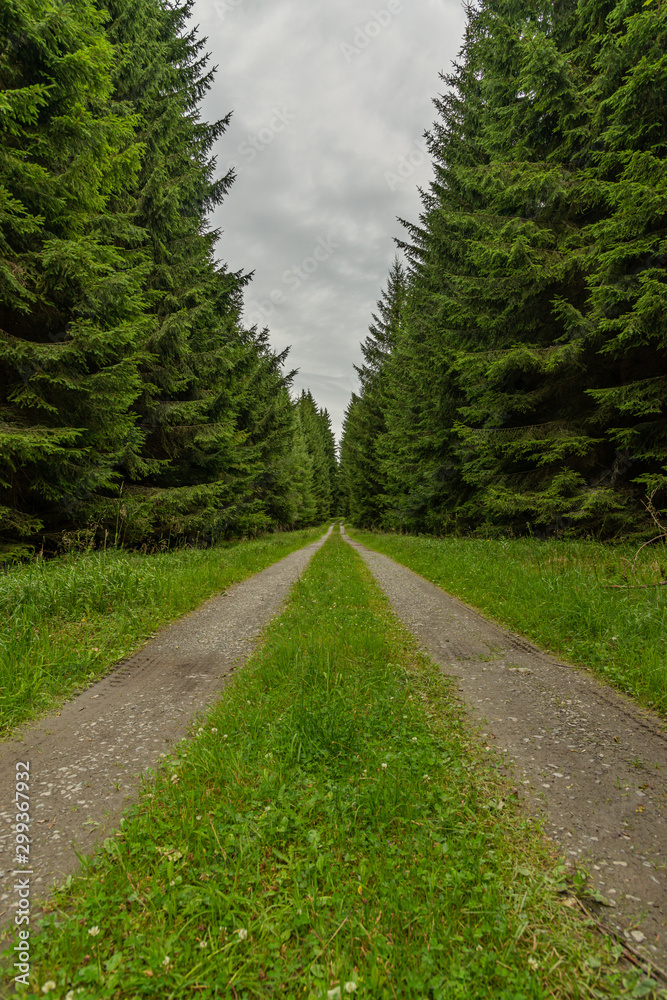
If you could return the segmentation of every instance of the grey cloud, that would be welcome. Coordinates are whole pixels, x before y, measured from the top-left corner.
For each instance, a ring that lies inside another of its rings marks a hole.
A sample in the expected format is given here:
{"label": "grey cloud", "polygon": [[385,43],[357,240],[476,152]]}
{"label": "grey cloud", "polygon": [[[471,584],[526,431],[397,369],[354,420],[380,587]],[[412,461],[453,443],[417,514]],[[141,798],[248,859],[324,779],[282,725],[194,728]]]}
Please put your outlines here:
{"label": "grey cloud", "polygon": [[[213,90],[204,102],[203,113],[210,120],[233,110],[232,124],[215,149],[220,170],[236,161],[238,178],[211,223],[222,231],[217,254],[235,270],[255,271],[247,293],[248,312],[277,291],[284,293],[266,319],[276,349],[291,345],[288,365],[300,369],[294,388],[310,388],[319,404],[328,408],[335,431],[339,435],[344,409],[357,383],[353,365],[361,362],[360,347],[396,249],[392,238],[405,235],[396,216],[416,221],[421,210],[417,186],[427,186],[432,172],[426,155],[420,163],[414,151],[435,116],[431,100],[443,89],[437,73],[448,70],[460,47],[465,15],[457,0],[402,0],[402,11],[369,35],[366,45],[353,55],[344,50],[389,2],[381,0],[367,7],[351,0],[239,0],[198,0],[192,14],[219,69]],[[330,238],[341,244],[301,281],[286,284],[284,273],[311,257],[318,241]],[[392,172],[399,180],[393,185],[386,180]]]}

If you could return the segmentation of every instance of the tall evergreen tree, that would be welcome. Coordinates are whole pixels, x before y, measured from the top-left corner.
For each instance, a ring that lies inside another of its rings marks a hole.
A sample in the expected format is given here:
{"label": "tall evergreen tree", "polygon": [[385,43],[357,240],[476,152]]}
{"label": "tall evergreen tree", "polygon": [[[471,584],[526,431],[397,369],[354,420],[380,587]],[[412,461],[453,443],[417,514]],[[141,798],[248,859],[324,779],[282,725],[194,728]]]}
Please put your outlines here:
{"label": "tall evergreen tree", "polygon": [[133,228],[125,218],[109,218],[108,207],[113,198],[124,198],[138,171],[140,148],[135,139],[135,120],[130,108],[121,113],[111,105],[113,51],[103,31],[104,16],[86,0],[73,7],[44,0],[14,0],[0,9],[0,219],[2,223],[0,262],[0,507],[3,532],[29,534],[44,526],[53,529],[74,515],[90,492],[113,485],[115,467],[138,453],[143,439],[130,408],[142,389],[139,374],[145,336],[143,283],[146,265]]}
{"label": "tall evergreen tree", "polygon": [[[570,4],[486,4],[480,16],[484,29],[477,53],[484,70],[484,143],[490,162],[478,175],[491,224],[489,233],[470,248],[473,268],[492,279],[466,297],[491,335],[484,350],[463,351],[457,368],[469,405],[459,410],[464,477],[476,487],[486,514],[495,522],[522,527],[524,520],[546,529],[573,525],[609,534],[636,524],[642,486],[660,487],[667,444],[664,407],[665,339],[655,319],[664,290],[664,258],[660,259],[660,220],[655,231],[655,165],[664,159],[656,126],[654,91],[646,97],[646,129],[641,116],[628,143],[625,100],[635,68],[646,92],[646,62],[657,70],[664,59],[664,35],[641,4],[581,4],[574,16]],[[647,57],[627,36],[653,41]],[[638,165],[647,155],[652,164],[647,176]],[[616,64],[618,51],[626,53],[621,72]],[[614,408],[620,426],[609,432]]]}
{"label": "tall evergreen tree", "polygon": [[663,4],[583,3],[582,19],[577,31],[579,59],[599,71],[591,88],[595,101],[594,129],[597,142],[591,156],[594,164],[595,192],[602,203],[600,220],[589,227],[589,264],[590,316],[582,312],[569,318],[574,328],[592,330],[600,373],[588,392],[596,404],[595,419],[616,451],[603,474],[602,484],[614,488],[626,483],[634,494],[646,492],[657,507],[667,508],[667,244],[664,233],[667,216],[667,122],[663,111],[667,94],[667,10]]}
{"label": "tall evergreen tree", "polygon": [[397,256],[390,270],[386,288],[377,304],[377,313],[373,314],[368,336],[361,346],[365,364],[356,367],[362,392],[354,395],[346,413],[341,446],[341,462],[343,489],[346,493],[345,511],[354,523],[366,527],[378,526],[382,523],[386,499],[387,488],[385,472],[381,459],[383,439],[387,431],[385,418],[388,402],[387,365],[398,340],[405,304],[407,287],[405,271]]}
{"label": "tall evergreen tree", "polygon": [[299,418],[312,468],[312,492],[315,508],[314,519],[316,523],[320,523],[330,517],[333,511],[334,492],[336,488],[337,472],[337,465],[335,457],[335,441],[331,428],[330,419],[326,410],[318,409],[311,393],[303,391],[298,401]]}
{"label": "tall evergreen tree", "polygon": [[302,423],[301,409],[297,403],[294,407],[294,425],[292,442],[290,452],[285,467],[285,471],[290,483],[290,495],[292,503],[293,515],[292,526],[302,527],[311,525],[316,523],[317,508],[314,491],[313,460],[308,450],[306,438]]}
{"label": "tall evergreen tree", "polygon": [[577,8],[565,0],[484,0],[470,9],[461,58],[445,81],[450,90],[436,102],[440,116],[428,138],[436,172],[418,225],[409,225],[410,290],[400,335],[387,364],[386,433],[381,438],[389,499],[386,518],[392,526],[428,530],[462,527],[561,530],[567,526],[609,534],[635,526],[644,490],[665,503],[665,339],[661,318],[664,292],[664,121],[658,110],[664,96],[664,11],[636,2],[582,2]]}
{"label": "tall evergreen tree", "polygon": [[[134,544],[159,536],[199,535],[211,539],[304,522],[327,509],[335,457],[327,439],[328,416],[317,409],[301,423],[289,395],[292,374],[284,372],[285,355],[270,350],[267,331],[245,330],[241,318],[243,289],[250,276],[231,272],[213,259],[217,233],[209,228],[206,215],[227,193],[233,174],[216,179],[212,145],[224,132],[230,116],[208,125],[197,109],[213,78],[202,39],[188,25],[194,2],[172,4],[169,0],[111,0],[104,14],[86,1],[70,9],[45,0],[14,0],[0,11],[0,126],[4,139],[0,156],[0,432],[0,507],[8,534],[80,526],[90,519],[102,530],[122,523],[121,539]],[[315,503],[313,456],[323,467]]]}
{"label": "tall evergreen tree", "polygon": [[[213,250],[218,233],[207,228],[206,212],[221,201],[231,182],[231,173],[217,180],[210,147],[225,130],[229,116],[211,125],[201,121],[197,106],[213,80],[201,39],[187,25],[193,3],[171,6],[155,0],[111,0],[109,34],[117,50],[114,97],[119,107],[133,107],[140,117],[138,134],[145,152],[130,206],[132,221],[144,234],[143,244],[151,265],[147,276],[150,362],[142,370],[142,392],[135,408],[146,442],[140,458],[126,465],[126,495],[145,510],[143,516],[134,510],[135,533],[199,530],[207,523],[214,532],[234,530],[231,509],[246,510],[243,523],[246,528],[249,506],[258,509],[250,482],[256,473],[245,450],[249,435],[239,424],[248,366],[259,360],[257,346],[240,332],[241,288],[247,280],[214,265]],[[95,504],[97,514],[106,505]]]}

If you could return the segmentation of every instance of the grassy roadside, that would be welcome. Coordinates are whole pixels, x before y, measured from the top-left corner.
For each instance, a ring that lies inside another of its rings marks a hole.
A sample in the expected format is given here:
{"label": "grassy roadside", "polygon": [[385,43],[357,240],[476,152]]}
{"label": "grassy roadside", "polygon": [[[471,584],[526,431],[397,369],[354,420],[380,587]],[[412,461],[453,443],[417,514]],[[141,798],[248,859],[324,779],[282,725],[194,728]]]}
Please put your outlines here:
{"label": "grassy roadside", "polygon": [[636,547],[607,545],[585,541],[490,540],[447,538],[443,539],[371,533],[347,529],[355,540],[396,560],[501,623],[577,664],[586,666],[635,699],[667,716],[667,587],[651,587],[619,590],[607,585],[650,584],[664,577],[667,564],[667,548],[664,544],[643,549],[631,573]]}
{"label": "grassy roadside", "polygon": [[64,702],[73,692],[105,673],[114,663],[128,655],[160,627],[191,610],[216,593],[248,577],[321,536],[324,528],[272,535],[253,541],[230,543],[210,549],[181,549],[151,556],[114,549],[74,554],[47,562],[35,561],[0,573],[0,738],[7,736],[16,725]]}
{"label": "grassy roadside", "polygon": [[34,979],[28,995],[47,994],[57,1000],[115,1000],[284,997],[341,1000],[346,996],[443,1000],[540,1000],[544,998],[650,996],[650,983],[642,986],[613,967],[618,951],[586,928],[563,903],[563,876],[534,825],[517,813],[508,788],[465,731],[448,683],[434,665],[419,655],[356,554],[336,534],[314,558],[283,615],[270,625],[263,645],[179,755],[167,759],[117,837],[107,840],[97,859],[59,896],[41,934],[30,939]]}

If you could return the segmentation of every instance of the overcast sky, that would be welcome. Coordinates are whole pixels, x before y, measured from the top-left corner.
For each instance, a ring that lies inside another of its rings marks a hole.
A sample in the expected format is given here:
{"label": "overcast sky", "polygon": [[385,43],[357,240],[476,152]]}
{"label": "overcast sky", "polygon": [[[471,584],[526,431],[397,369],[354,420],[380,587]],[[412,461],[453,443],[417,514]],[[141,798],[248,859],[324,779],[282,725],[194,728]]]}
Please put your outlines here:
{"label": "overcast sky", "polygon": [[232,123],[215,148],[220,172],[234,163],[238,178],[211,221],[222,232],[217,255],[234,270],[255,271],[246,293],[245,323],[269,327],[274,348],[290,347],[289,366],[299,368],[295,388],[310,388],[319,406],[328,408],[337,437],[351,392],[358,387],[353,365],[361,360],[359,342],[364,339],[396,249],[393,238],[405,235],[396,216],[416,222],[421,208],[417,185],[428,186],[432,171],[422,140],[436,113],[431,101],[443,89],[438,73],[449,70],[461,44],[465,17],[459,0],[382,0],[369,6],[352,0],[196,0],[193,19],[208,40],[208,48],[218,69],[213,87],[203,103],[203,114],[209,121],[233,111]]}

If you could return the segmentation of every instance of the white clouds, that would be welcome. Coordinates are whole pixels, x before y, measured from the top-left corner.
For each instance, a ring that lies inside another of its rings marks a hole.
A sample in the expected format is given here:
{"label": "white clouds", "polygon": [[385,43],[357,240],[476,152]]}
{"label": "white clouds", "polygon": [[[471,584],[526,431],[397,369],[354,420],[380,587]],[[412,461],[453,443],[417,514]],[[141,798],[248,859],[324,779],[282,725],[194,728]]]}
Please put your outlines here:
{"label": "white clouds", "polygon": [[[343,412],[356,381],[353,364],[360,361],[359,341],[363,340],[395,250],[393,238],[405,235],[395,217],[417,220],[420,209],[417,185],[427,186],[431,173],[428,157],[419,162],[414,150],[435,116],[431,101],[443,89],[437,73],[448,70],[460,46],[465,17],[457,0],[392,0],[381,0],[369,7],[350,0],[197,0],[193,16],[219,69],[214,86],[204,103],[203,115],[210,120],[233,110],[232,124],[215,149],[220,169],[235,161],[238,179],[212,221],[222,232],[217,254],[233,268],[256,272],[246,294],[248,311],[263,302],[273,306],[265,320],[277,349],[292,344],[288,364],[300,369],[294,388],[310,388],[319,404],[327,407],[338,434]],[[284,274],[313,256],[315,247],[330,240],[340,244],[301,280],[286,282]],[[400,179],[389,184],[388,173]]]}

